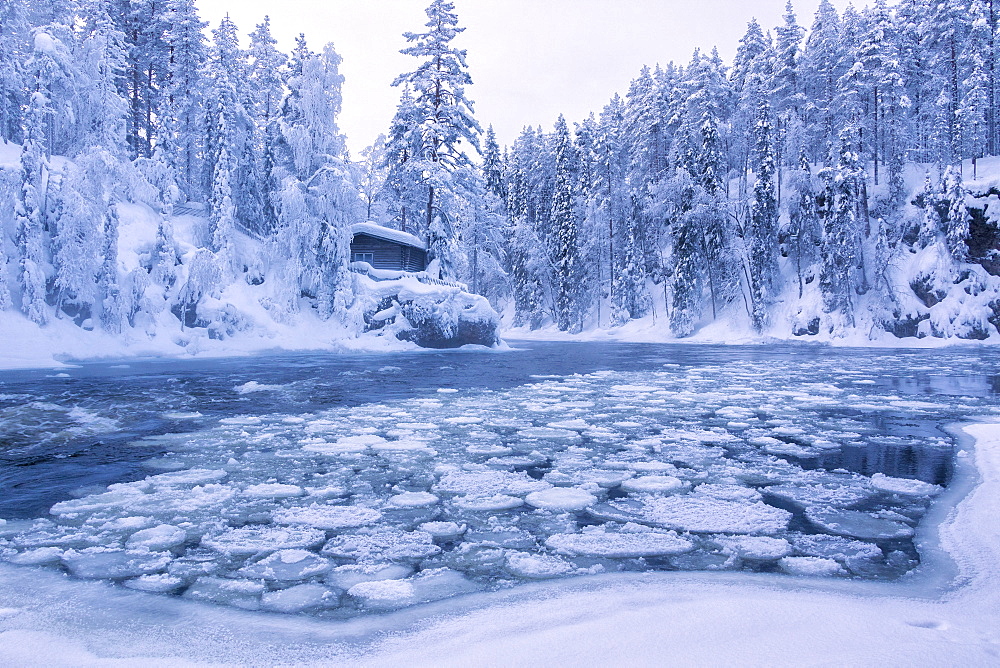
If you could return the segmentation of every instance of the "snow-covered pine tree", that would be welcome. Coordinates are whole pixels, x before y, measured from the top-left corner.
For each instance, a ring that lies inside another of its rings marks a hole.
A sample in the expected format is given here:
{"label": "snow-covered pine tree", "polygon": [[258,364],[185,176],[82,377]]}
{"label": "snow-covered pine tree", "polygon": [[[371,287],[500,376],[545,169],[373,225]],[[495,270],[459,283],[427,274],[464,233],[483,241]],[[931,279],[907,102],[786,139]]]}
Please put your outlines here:
{"label": "snow-covered pine tree", "polygon": [[434,0],[425,11],[428,18],[426,33],[406,32],[404,36],[411,45],[400,52],[423,60],[416,70],[402,74],[393,82],[393,86],[408,85],[413,93],[414,116],[420,124],[415,129],[419,138],[418,153],[409,159],[416,162],[415,169],[409,169],[411,175],[420,175],[426,198],[423,208],[418,235],[428,239],[431,255],[440,262],[442,273],[447,274],[452,263],[449,250],[454,242],[456,217],[460,204],[454,200],[462,196],[459,185],[463,178],[452,178],[453,173],[471,168],[465,145],[478,152],[481,128],[473,116],[472,102],[465,96],[465,87],[473,83],[467,71],[466,51],[453,47],[451,43],[466,28],[459,27],[453,1]]}

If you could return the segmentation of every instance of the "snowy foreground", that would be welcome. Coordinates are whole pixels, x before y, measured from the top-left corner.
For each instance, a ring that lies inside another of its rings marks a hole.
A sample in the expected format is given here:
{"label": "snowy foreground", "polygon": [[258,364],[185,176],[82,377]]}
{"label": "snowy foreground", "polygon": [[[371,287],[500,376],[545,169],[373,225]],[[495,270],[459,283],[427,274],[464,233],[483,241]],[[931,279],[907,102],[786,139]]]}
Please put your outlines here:
{"label": "snowy foreground", "polygon": [[1000,504],[1000,423],[965,425],[955,481],[932,509],[916,536],[924,560],[921,568],[903,580],[892,583],[803,578],[751,573],[653,573],[593,576],[525,586],[499,593],[477,594],[381,616],[337,622],[246,612],[74,580],[50,571],[0,566],[0,662],[8,665],[149,665],[349,662],[368,665],[434,664],[463,665],[597,665],[609,662],[747,664],[986,665],[1000,658],[1000,581],[995,565],[1000,559],[1000,529],[995,520]]}

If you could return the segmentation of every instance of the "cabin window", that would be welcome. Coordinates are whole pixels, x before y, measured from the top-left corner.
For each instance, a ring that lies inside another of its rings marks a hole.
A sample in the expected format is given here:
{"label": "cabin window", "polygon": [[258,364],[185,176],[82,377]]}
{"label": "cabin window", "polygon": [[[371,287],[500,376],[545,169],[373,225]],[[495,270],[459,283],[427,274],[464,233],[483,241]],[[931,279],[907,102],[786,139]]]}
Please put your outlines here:
{"label": "cabin window", "polygon": [[369,264],[374,264],[374,253],[368,252],[355,252],[353,258],[353,262],[365,262]]}

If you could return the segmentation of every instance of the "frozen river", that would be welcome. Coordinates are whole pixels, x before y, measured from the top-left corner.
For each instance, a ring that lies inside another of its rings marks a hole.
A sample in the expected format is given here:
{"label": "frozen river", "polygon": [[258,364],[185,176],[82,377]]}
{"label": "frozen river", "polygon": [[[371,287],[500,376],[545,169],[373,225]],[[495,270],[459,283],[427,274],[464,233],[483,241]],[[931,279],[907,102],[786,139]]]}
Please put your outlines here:
{"label": "frozen river", "polygon": [[113,580],[125,587],[254,610],[346,617],[543,579],[623,571],[684,570],[742,570],[868,579],[896,579],[920,563],[912,540],[914,529],[951,475],[955,444],[940,427],[968,415],[997,413],[1000,365],[987,350],[898,351],[789,347],[742,347],[530,342],[509,351],[464,351],[363,355],[301,354],[204,361],[89,364],[61,371],[0,372],[0,519],[0,560],[63,570],[78,578]]}

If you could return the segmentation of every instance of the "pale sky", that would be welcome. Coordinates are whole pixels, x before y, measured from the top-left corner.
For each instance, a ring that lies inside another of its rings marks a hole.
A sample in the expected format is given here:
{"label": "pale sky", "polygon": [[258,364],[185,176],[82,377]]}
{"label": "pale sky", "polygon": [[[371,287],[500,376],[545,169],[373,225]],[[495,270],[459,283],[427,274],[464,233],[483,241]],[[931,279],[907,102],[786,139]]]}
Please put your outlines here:
{"label": "pale sky", "polygon": [[[623,93],[644,64],[688,63],[696,46],[707,52],[715,45],[728,65],[750,18],[756,17],[766,31],[781,24],[786,0],[454,0],[461,25],[468,28],[453,44],[468,51],[468,63],[474,83],[467,92],[475,104],[476,117],[483,126],[494,125],[501,145],[512,143],[524,125],[550,127],[562,112],[570,122],[583,120],[591,111],[598,113],[615,92]],[[418,59],[398,53],[406,45],[402,32],[422,32],[426,18],[423,12],[428,0],[196,0],[202,17],[214,28],[227,11],[245,38],[267,14],[281,49],[288,52],[301,31],[314,51],[331,41],[343,59],[344,107],[339,120],[354,157],[388,127],[401,91],[389,85],[399,73],[416,68]],[[799,24],[809,28],[820,0],[793,0]],[[831,0],[840,12],[850,0]]]}

